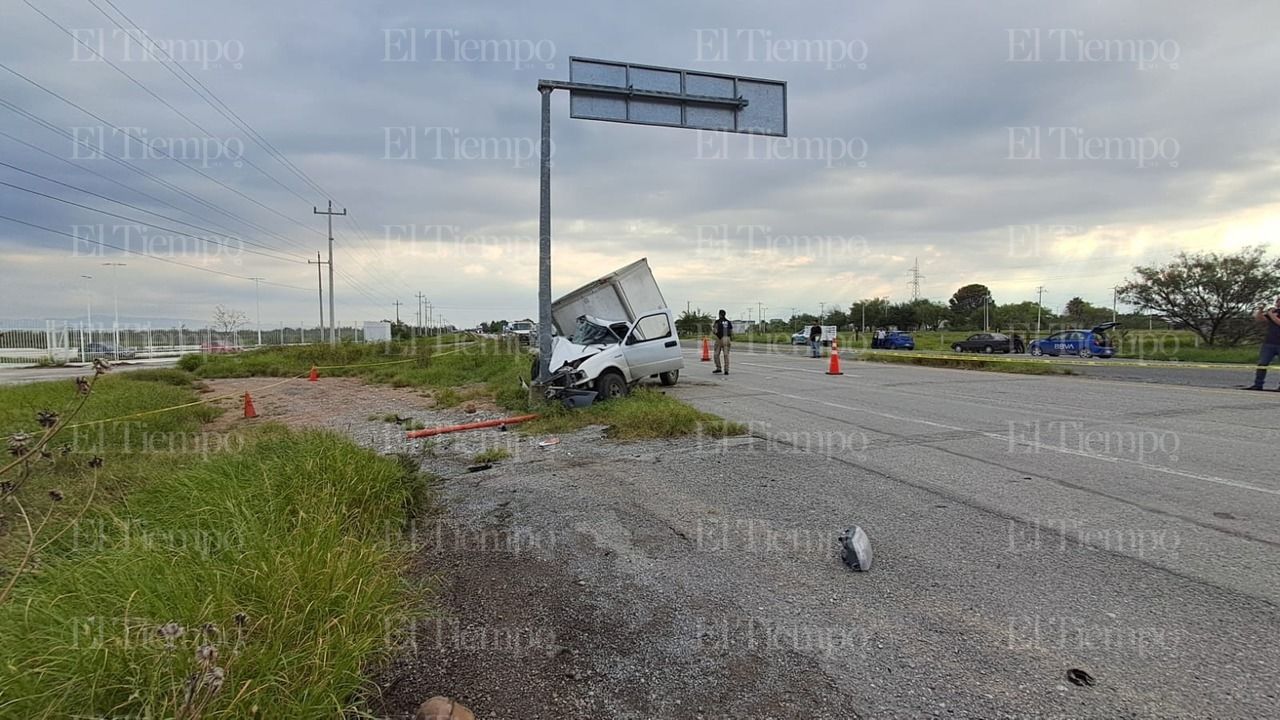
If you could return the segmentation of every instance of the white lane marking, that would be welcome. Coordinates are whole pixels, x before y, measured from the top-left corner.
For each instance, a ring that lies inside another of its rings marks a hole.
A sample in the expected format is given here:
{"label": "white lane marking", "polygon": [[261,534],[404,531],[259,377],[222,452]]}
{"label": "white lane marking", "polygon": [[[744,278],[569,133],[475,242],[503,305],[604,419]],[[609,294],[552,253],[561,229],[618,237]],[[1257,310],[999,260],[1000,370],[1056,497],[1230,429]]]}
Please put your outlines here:
{"label": "white lane marking", "polygon": [[[1147,470],[1164,473],[1195,480],[1249,490],[1280,497],[1280,490],[1261,487],[1230,479],[1187,472],[1148,463],[1138,460],[1096,454],[1030,441],[1017,439],[1007,435],[982,431],[975,431],[980,435],[1007,443],[1013,442],[1030,447],[1081,457],[1113,463],[1123,463],[1137,466]],[[963,432],[975,432],[973,428],[968,428],[915,418],[903,417],[823,400],[819,400],[762,388],[740,386],[746,389],[810,403],[814,402],[829,407],[873,415],[898,421],[916,423],[932,427]]]}

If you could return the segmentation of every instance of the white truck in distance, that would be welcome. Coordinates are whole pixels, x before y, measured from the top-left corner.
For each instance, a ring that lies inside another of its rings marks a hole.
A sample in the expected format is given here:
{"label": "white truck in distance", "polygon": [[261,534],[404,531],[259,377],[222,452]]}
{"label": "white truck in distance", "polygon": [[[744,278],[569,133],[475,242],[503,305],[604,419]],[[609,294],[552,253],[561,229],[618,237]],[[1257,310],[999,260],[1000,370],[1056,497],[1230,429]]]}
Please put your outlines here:
{"label": "white truck in distance", "polygon": [[536,324],[531,321],[516,321],[512,322],[506,326],[505,332],[515,336],[520,345],[533,345],[532,339],[536,334]]}
{"label": "white truck in distance", "polygon": [[658,377],[662,385],[670,386],[677,382],[683,362],[672,311],[668,308],[646,260],[643,258],[555,300],[552,305],[554,332],[550,365],[551,386],[596,391],[599,399],[604,400],[625,395],[634,384],[647,377]]}

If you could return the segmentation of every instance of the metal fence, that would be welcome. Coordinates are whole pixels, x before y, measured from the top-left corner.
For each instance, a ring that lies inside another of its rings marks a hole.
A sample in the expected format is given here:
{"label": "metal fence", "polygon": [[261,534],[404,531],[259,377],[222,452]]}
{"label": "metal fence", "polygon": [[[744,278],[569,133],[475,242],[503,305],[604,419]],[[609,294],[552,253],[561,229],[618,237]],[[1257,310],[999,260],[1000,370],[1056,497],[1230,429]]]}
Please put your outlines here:
{"label": "metal fence", "polygon": [[[114,326],[61,320],[0,320],[0,368],[88,362],[97,357],[126,357],[140,359],[173,357],[209,349],[216,343],[248,348],[267,346],[294,345],[321,342],[327,339],[327,330],[314,326],[291,327],[281,323],[275,327],[224,332],[210,328],[154,327],[148,324]],[[358,327],[337,327],[339,341],[363,341],[363,330]]]}

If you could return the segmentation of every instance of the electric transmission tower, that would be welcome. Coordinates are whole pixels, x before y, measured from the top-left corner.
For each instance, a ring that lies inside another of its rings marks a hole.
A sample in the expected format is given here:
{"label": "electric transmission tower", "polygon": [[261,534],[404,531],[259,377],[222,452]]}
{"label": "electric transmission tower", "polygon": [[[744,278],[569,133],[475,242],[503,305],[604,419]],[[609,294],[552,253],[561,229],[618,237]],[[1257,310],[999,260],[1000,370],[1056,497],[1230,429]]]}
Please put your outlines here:
{"label": "electric transmission tower", "polygon": [[920,287],[921,281],[925,278],[920,273],[918,259],[917,257],[911,270],[911,280],[908,284],[911,289],[911,296],[912,302],[918,301],[920,297]]}

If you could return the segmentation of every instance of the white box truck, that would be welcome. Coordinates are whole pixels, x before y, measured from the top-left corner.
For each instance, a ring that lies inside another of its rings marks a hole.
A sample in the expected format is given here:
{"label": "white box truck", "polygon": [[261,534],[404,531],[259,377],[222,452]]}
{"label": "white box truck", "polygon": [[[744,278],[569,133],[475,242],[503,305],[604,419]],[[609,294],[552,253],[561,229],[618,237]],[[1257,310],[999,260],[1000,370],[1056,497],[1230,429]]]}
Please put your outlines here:
{"label": "white box truck", "polygon": [[646,260],[643,258],[554,300],[552,307],[554,330],[550,367],[552,387],[596,391],[598,398],[604,400],[624,395],[643,378],[657,377],[663,385],[674,385],[678,380],[683,361],[672,311],[668,308]]}

